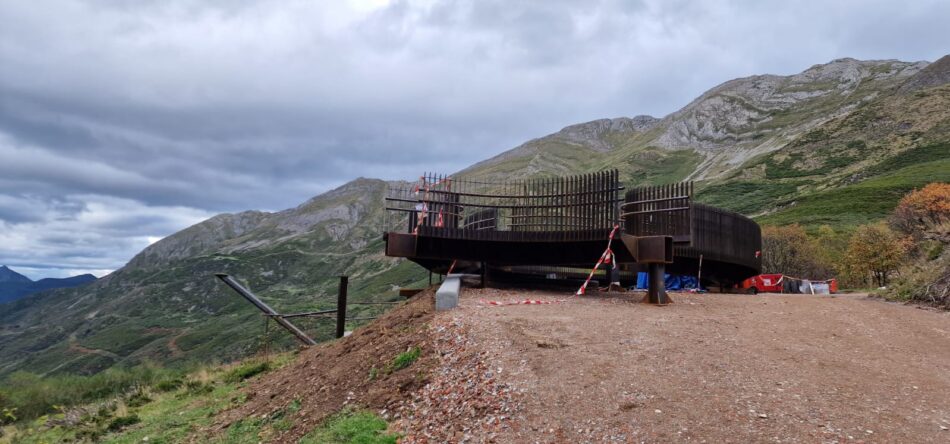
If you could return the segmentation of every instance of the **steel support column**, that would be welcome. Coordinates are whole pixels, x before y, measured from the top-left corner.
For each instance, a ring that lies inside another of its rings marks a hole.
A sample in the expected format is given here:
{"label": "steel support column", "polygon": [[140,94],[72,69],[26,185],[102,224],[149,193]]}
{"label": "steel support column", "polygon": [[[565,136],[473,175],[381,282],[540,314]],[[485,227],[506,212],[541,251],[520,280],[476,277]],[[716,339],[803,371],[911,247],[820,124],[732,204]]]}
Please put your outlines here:
{"label": "steel support column", "polygon": [[664,305],[670,303],[665,287],[665,282],[664,278],[665,271],[665,267],[663,263],[650,263],[648,266],[648,299],[650,303]]}

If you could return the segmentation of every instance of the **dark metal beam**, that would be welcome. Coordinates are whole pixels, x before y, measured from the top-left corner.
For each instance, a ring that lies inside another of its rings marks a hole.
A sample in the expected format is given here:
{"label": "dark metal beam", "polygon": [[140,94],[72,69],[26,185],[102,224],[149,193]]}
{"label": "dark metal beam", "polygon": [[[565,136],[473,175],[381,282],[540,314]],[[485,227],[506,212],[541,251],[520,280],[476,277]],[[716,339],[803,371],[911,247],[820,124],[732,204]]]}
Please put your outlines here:
{"label": "dark metal beam", "polygon": [[341,338],[344,336],[345,332],[346,310],[347,302],[348,276],[340,276],[339,288],[338,290],[337,313],[336,336],[337,338]]}
{"label": "dark metal beam", "polygon": [[248,290],[242,286],[230,276],[224,273],[216,273],[215,275],[236,292],[254,305],[260,310],[275,320],[280,325],[291,333],[306,345],[317,345],[315,341],[294,325],[279,315],[278,313]]}

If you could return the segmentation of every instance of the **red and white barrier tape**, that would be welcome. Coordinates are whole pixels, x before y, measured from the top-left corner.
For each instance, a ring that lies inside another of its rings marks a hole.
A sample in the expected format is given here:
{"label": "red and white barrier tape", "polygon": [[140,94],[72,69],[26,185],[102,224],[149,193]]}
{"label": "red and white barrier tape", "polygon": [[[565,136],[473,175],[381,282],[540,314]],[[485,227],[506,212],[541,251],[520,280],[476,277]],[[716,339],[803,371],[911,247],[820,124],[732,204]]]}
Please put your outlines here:
{"label": "red and white barrier tape", "polygon": [[452,272],[454,269],[457,263],[457,260],[453,260],[447,272],[446,271],[446,275],[452,274]]}
{"label": "red and white barrier tape", "polygon": [[543,305],[557,303],[565,301],[563,300],[559,300],[549,301],[543,300],[527,299],[519,301],[510,301],[506,302],[502,301],[486,300],[483,299],[479,301],[482,305],[497,306],[520,305]]}
{"label": "red and white barrier tape", "polygon": [[615,234],[619,227],[619,225],[615,225],[610,234],[608,239],[608,243],[607,247],[594,266],[585,282],[581,286],[576,293],[578,296],[586,294],[586,289],[589,283],[594,275],[596,271],[605,260],[608,254],[612,254],[611,249],[611,245]]}

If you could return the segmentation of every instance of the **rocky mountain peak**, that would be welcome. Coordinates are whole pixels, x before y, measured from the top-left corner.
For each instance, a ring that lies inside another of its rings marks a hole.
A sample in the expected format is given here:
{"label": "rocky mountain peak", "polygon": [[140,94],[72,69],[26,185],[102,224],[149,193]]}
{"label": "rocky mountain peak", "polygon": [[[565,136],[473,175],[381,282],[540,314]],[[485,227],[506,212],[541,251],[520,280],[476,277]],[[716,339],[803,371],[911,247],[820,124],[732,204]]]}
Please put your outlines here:
{"label": "rocky mountain peak", "polygon": [[[716,152],[724,148],[755,141],[778,146],[768,141],[775,137],[788,140],[808,129],[849,109],[879,91],[897,84],[914,75],[927,66],[927,62],[903,62],[895,60],[862,61],[851,58],[840,58],[827,63],[815,65],[800,73],[788,76],[760,75],[731,80],[711,89],[682,109],[663,119],[668,129],[655,140],[657,145],[667,148],[690,148],[708,152]],[[775,115],[793,110],[800,116],[794,122],[778,123]],[[867,93],[849,100],[841,100],[859,91],[859,86]]]}
{"label": "rocky mountain peak", "polygon": [[146,248],[128,263],[133,266],[149,266],[167,262],[173,260],[210,252],[221,246],[226,241],[242,235],[247,232],[256,228],[263,222],[272,216],[271,213],[256,211],[243,211],[245,212],[219,214],[172,235],[164,238]]}

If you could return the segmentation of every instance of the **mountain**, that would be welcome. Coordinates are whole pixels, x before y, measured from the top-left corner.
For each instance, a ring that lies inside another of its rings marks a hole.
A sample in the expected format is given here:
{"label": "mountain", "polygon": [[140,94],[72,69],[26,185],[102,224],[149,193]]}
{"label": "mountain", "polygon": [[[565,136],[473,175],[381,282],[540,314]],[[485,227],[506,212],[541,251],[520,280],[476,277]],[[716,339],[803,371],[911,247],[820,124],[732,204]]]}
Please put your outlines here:
{"label": "mountain", "polygon": [[617,167],[626,185],[670,183],[688,179],[697,181],[698,200],[755,216],[765,223],[797,222],[814,226],[825,224],[845,228],[885,216],[903,193],[932,181],[948,181],[950,147],[950,55],[933,63],[839,59],[790,76],[760,75],[728,81],[708,91],[683,108],[660,119],[649,117],[603,119],[568,127],[556,133],[529,142],[466,169],[461,173],[498,179],[561,174]]}
{"label": "mountain", "polygon": [[[503,179],[579,173],[617,167],[626,186],[697,180],[697,199],[754,216],[762,223],[800,222],[811,228],[826,223],[841,230],[884,217],[904,192],[932,181],[950,181],[950,57],[933,63],[839,59],[790,76],[760,75],[733,80],[714,87],[670,116],[603,119],[569,126],[470,167],[457,174]],[[236,358],[259,349],[263,330],[262,315],[214,279],[214,272],[227,272],[246,282],[255,293],[278,310],[286,312],[333,308],[338,274],[349,274],[351,301],[395,300],[397,287],[425,283],[426,273],[411,263],[383,256],[380,232],[386,222],[383,201],[387,181],[360,178],[286,211],[271,213],[253,211],[216,216],[150,245],[121,269],[85,287],[52,291],[7,304],[0,312],[0,376],[22,368],[45,374],[65,372],[92,373],[111,366],[157,361],[170,364]],[[321,340],[332,337],[332,321],[300,322]],[[379,305],[353,309],[361,317],[377,313]]]}
{"label": "mountain", "polygon": [[31,279],[16,272],[4,265],[5,266],[0,266],[0,284],[28,284],[33,282]]}
{"label": "mountain", "polygon": [[97,278],[90,274],[85,274],[62,279],[50,278],[46,278],[35,282],[28,278],[12,270],[6,266],[0,266],[0,304],[16,300],[38,292],[54,289],[76,287],[96,280]]}
{"label": "mountain", "polygon": [[[350,301],[394,299],[397,286],[419,284],[428,276],[413,264],[383,256],[380,226],[384,212],[381,204],[388,182],[371,179],[358,179],[293,208],[276,213],[248,212],[216,216],[150,245],[122,268],[85,287],[48,292],[7,304],[0,313],[0,375],[24,368],[40,373],[62,372],[91,373],[115,365],[131,365],[150,360],[173,364],[213,358],[233,359],[257,350],[263,328],[261,314],[213,277],[215,272],[228,272],[247,284],[256,294],[280,311],[289,312],[334,308],[339,274],[350,275]],[[327,339],[333,337],[333,320],[294,320],[318,338]],[[382,306],[353,307],[350,312],[361,317],[380,312]]]}

